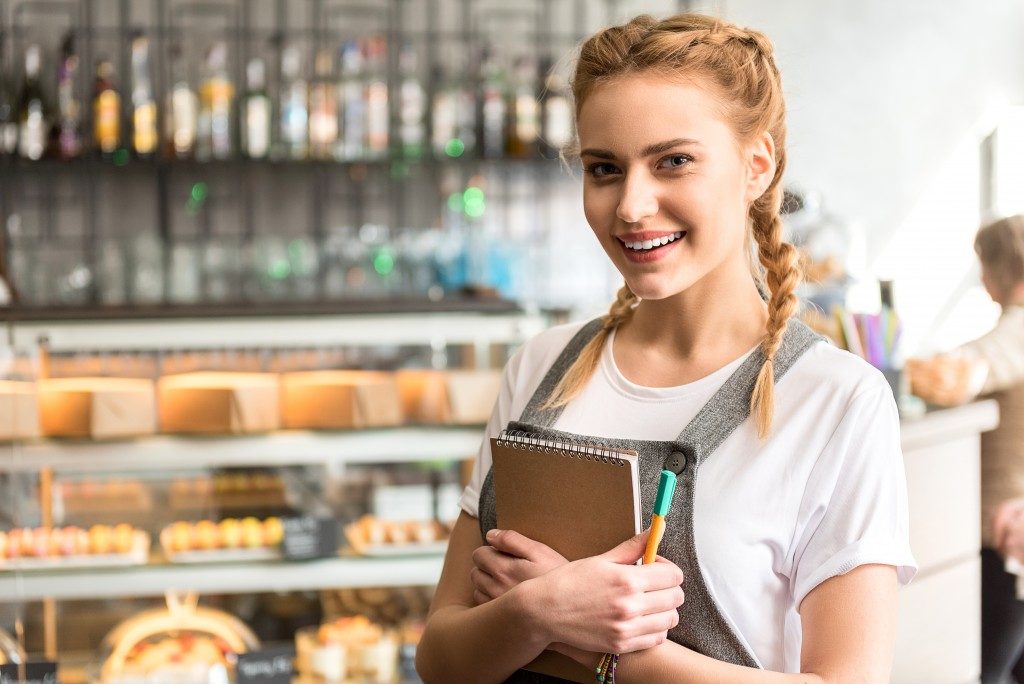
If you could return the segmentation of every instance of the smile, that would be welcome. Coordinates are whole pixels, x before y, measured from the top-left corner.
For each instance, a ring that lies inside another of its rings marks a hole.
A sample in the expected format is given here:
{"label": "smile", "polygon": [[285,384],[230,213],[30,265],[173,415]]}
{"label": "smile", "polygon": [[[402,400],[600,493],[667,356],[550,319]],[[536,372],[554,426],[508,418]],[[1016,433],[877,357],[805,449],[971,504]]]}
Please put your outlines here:
{"label": "smile", "polygon": [[636,241],[632,242],[619,238],[627,249],[638,252],[644,252],[659,248],[685,236],[686,231],[679,231],[669,235],[660,236],[656,238]]}

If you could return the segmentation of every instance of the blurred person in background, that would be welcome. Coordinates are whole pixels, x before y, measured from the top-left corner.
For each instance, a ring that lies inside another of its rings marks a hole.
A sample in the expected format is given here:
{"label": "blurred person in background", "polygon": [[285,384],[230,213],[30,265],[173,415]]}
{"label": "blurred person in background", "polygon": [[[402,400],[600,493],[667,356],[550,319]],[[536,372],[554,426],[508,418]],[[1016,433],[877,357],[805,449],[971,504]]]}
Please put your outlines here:
{"label": "blurred person in background", "polygon": [[998,220],[979,230],[974,244],[981,266],[981,280],[987,292],[1003,310],[997,324],[990,332],[950,353],[924,359],[911,359],[907,366],[913,393],[935,405],[950,406],[964,403],[980,396],[989,396],[998,402],[1001,422],[995,430],[982,435],[982,682],[1024,681],[1024,602],[1017,599],[1016,576],[1004,570],[1004,558],[1015,556],[1024,563],[1024,214]]}

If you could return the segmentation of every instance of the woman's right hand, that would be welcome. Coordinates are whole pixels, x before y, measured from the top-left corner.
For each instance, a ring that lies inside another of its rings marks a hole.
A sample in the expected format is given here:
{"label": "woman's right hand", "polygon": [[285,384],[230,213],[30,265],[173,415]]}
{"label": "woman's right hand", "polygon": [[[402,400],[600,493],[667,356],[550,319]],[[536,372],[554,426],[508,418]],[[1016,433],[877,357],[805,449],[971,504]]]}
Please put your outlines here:
{"label": "woman's right hand", "polygon": [[650,648],[665,641],[668,631],[679,622],[678,608],[684,603],[683,572],[674,564],[662,558],[650,565],[633,565],[643,555],[648,533],[644,532],[626,541],[606,553],[566,564],[521,585],[527,601],[532,603],[539,626],[550,643],[564,643],[584,651],[625,653]]}

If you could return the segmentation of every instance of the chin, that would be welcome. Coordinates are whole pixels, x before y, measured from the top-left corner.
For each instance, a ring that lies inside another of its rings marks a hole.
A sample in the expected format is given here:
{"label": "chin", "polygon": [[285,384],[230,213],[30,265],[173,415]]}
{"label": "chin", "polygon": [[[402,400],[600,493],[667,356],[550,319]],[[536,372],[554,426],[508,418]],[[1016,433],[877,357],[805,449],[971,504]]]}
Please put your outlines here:
{"label": "chin", "polygon": [[642,300],[653,301],[663,300],[684,292],[692,283],[688,281],[681,283],[651,282],[652,279],[643,279],[639,282],[635,282],[629,283],[631,291]]}

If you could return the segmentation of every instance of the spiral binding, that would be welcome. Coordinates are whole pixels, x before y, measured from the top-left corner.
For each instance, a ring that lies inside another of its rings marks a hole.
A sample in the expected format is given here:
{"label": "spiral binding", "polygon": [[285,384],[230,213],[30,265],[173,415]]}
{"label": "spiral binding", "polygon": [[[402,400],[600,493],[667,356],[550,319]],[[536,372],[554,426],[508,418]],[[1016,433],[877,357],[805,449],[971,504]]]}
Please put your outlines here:
{"label": "spiral binding", "polygon": [[533,452],[560,455],[568,457],[605,463],[622,467],[627,466],[627,461],[621,458],[621,452],[599,444],[578,439],[566,438],[545,438],[522,431],[503,430],[497,439],[497,444],[500,446]]}

